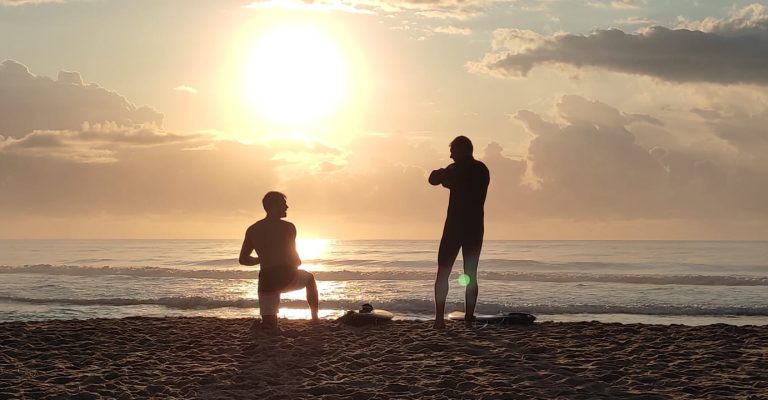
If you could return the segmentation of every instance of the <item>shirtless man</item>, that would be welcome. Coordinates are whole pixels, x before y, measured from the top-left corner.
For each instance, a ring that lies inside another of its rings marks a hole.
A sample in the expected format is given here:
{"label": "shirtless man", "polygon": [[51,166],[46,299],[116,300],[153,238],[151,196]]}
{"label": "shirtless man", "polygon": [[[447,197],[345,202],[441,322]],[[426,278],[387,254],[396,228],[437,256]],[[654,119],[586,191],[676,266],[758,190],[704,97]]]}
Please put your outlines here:
{"label": "shirtless man", "polygon": [[[258,293],[260,312],[264,328],[278,329],[277,313],[278,313],[281,293],[306,288],[306,296],[311,312],[313,321],[318,321],[318,310],[319,296],[314,276],[309,272],[298,269],[301,261],[296,250],[296,229],[293,224],[282,219],[287,216],[288,205],[284,194],[272,191],[266,194],[261,202],[267,214],[265,218],[251,225],[246,231],[239,258],[239,264],[248,266],[261,265],[258,283]],[[255,250],[257,257],[251,255]]]}
{"label": "shirtless man", "polygon": [[438,270],[435,283],[435,307],[436,317],[434,325],[435,329],[445,329],[444,319],[446,298],[448,293],[450,272],[461,248],[464,262],[464,273],[469,279],[466,285],[465,300],[465,321],[470,325],[474,320],[474,313],[478,296],[477,269],[482,246],[484,231],[484,204],[490,179],[489,172],[485,164],[473,158],[473,145],[466,136],[458,136],[450,144],[450,156],[455,162],[444,168],[433,171],[428,178],[431,185],[442,185],[450,190],[448,210],[438,254]]}

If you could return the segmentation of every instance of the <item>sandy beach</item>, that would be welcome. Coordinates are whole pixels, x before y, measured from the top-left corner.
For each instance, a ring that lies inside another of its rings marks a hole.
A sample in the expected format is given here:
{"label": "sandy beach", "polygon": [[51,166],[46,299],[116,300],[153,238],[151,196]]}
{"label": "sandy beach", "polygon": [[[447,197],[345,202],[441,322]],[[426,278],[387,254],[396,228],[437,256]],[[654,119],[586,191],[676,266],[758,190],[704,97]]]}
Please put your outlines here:
{"label": "sandy beach", "polygon": [[394,321],[380,326],[350,327],[328,320],[314,326],[307,321],[280,321],[284,334],[274,337],[250,330],[251,319],[185,318],[143,318],[72,320],[41,322],[9,322],[0,324],[0,398],[119,398],[287,399],[308,398],[337,399],[489,399],[544,398],[584,399],[599,398],[668,399],[768,399],[768,384],[763,377],[768,367],[768,326],[701,326],[582,323],[538,323],[532,326],[489,327],[470,329],[451,321],[446,331],[433,331],[428,321]]}

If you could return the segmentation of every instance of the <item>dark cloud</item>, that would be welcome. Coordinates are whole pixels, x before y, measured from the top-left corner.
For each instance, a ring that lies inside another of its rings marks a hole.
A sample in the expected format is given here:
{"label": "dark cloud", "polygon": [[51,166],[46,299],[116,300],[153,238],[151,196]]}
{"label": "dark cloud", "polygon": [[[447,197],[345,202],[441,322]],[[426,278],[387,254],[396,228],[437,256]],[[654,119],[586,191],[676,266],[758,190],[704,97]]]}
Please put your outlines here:
{"label": "dark cloud", "polygon": [[81,162],[111,162],[116,160],[113,156],[118,148],[128,146],[151,146],[170,143],[190,143],[203,139],[201,135],[180,135],[159,131],[157,127],[152,125],[133,127],[119,126],[113,123],[107,124],[92,124],[84,123],[80,130],[74,131],[34,131],[20,138],[6,138],[0,137],[0,155],[7,154],[13,154],[40,157],[52,157]]}
{"label": "dark cloud", "polygon": [[703,118],[716,136],[726,141],[742,154],[752,159],[766,159],[765,155],[768,154],[768,112],[764,112],[756,114],[751,114],[741,110],[726,112],[721,112],[713,110],[694,109],[691,111]]}
{"label": "dark cloud", "polygon": [[[83,215],[137,215],[201,213],[234,213],[254,210],[258,204],[257,197],[276,186],[277,180],[274,163],[270,159],[266,148],[229,142],[217,142],[209,150],[191,150],[179,143],[166,144],[148,147],[124,147],[108,153],[111,162],[73,162],[72,157],[40,156],[31,157],[24,152],[0,153],[0,214],[13,216],[78,218]],[[89,157],[93,158],[100,150],[90,150]]]}
{"label": "dark cloud", "polygon": [[17,217],[58,217],[107,214],[117,215],[230,212],[252,209],[255,202],[251,196],[272,189],[277,183],[276,162],[271,160],[275,152],[264,146],[217,140],[209,136],[194,134],[181,135],[163,131],[160,126],[162,115],[149,108],[137,108],[121,96],[94,84],[84,85],[82,77],[77,72],[61,72],[56,81],[31,74],[25,66],[15,61],[6,61],[0,65],[0,132],[0,180],[0,215]]}
{"label": "dark cloud", "polygon": [[673,29],[657,26],[648,28],[641,33],[627,33],[617,29],[599,30],[589,35],[560,34],[549,36],[538,35],[534,44],[520,46],[521,38],[531,39],[532,33],[521,35],[519,30],[509,30],[498,33],[497,37],[506,35],[515,38],[506,44],[497,42],[498,52],[487,55],[481,62],[472,64],[473,69],[505,76],[524,76],[536,66],[548,64],[565,64],[577,67],[592,67],[632,74],[644,75],[675,82],[709,82],[723,84],[750,83],[768,85],[768,22],[764,6],[753,5],[733,15],[729,20],[721,21],[710,20],[694,25],[698,28],[708,30]]}
{"label": "dark cloud", "polygon": [[[57,232],[77,232],[83,220],[111,221],[120,219],[148,225],[157,215],[163,217],[162,236],[190,235],[173,224],[191,221],[212,225],[227,219],[231,224],[211,236],[238,235],[247,224],[261,215],[260,197],[268,190],[283,190],[289,197],[291,216],[303,230],[333,237],[439,237],[449,191],[427,184],[428,171],[450,164],[448,145],[451,137],[436,138],[430,133],[359,135],[342,149],[316,142],[284,141],[249,145],[204,135],[182,135],[165,132],[156,124],[80,123],[73,128],[60,127],[61,120],[46,121],[57,129],[37,129],[17,136],[0,137],[0,221],[13,220],[15,225],[0,224],[0,236],[13,237],[20,226],[35,235],[46,236],[46,224],[59,221]],[[517,221],[612,221],[633,219],[698,221],[720,218],[765,221],[768,214],[768,152],[752,151],[763,147],[768,115],[743,112],[714,104],[703,125],[711,128],[711,134],[740,150],[715,157],[673,142],[665,122],[653,115],[626,113],[604,103],[570,95],[558,101],[554,118],[522,110],[515,115],[531,135],[529,147],[512,156],[498,143],[476,143],[476,155],[487,164],[492,174],[487,203],[488,231],[505,238]],[[20,125],[39,126],[45,114],[20,113]],[[16,65],[2,76],[26,82],[30,74]],[[80,87],[81,76],[66,72],[58,84]],[[71,120],[86,121],[90,111],[72,108]],[[112,237],[120,237],[99,227],[91,229]],[[34,232],[29,221],[38,223]]]}
{"label": "dark cloud", "polygon": [[706,109],[694,108],[690,111],[702,118],[709,120],[715,120],[720,118],[720,113],[716,110]]}
{"label": "dark cloud", "polygon": [[62,71],[56,80],[31,74],[26,66],[13,60],[7,60],[0,64],[0,135],[19,138],[35,130],[79,130],[84,123],[100,123],[111,122],[123,126],[152,125],[161,126],[163,115],[148,107],[137,107],[118,94],[94,84],[84,84],[79,73]]}
{"label": "dark cloud", "polygon": [[627,129],[631,121],[617,110],[599,102],[592,102],[577,96],[564,96],[558,106],[559,115],[566,121],[566,125],[561,126],[546,122],[534,113],[522,111],[516,116],[535,137],[530,145],[528,157],[532,165],[532,170],[540,183],[538,196],[543,198],[554,208],[550,211],[563,215],[621,215],[642,213],[648,209],[649,203],[657,203],[659,188],[665,184],[666,172],[661,164],[650,155],[648,151],[635,143],[634,135]]}
{"label": "dark cloud", "polygon": [[[768,216],[768,171],[763,164],[756,164],[747,160],[711,156],[687,147],[669,148],[644,146],[637,142],[637,127],[633,126],[634,114],[625,114],[606,104],[588,100],[578,96],[564,96],[557,105],[558,114],[564,124],[550,122],[530,111],[519,111],[516,116],[534,136],[529,148],[528,158],[531,170],[538,183],[535,191],[524,193],[530,214],[545,217],[574,218],[639,218],[654,219],[677,218],[764,218]],[[739,132],[752,132],[744,129],[749,123],[741,121]]]}

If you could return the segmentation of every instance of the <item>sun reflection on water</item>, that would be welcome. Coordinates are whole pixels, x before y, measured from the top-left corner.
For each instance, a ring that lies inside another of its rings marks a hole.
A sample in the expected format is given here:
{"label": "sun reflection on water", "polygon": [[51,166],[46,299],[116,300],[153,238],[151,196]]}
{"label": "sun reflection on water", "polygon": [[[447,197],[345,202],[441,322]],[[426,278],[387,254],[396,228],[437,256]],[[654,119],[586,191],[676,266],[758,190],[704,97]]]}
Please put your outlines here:
{"label": "sun reflection on water", "polygon": [[[296,248],[303,262],[300,268],[310,272],[324,269],[322,263],[314,262],[307,262],[321,259],[328,254],[334,241],[326,239],[297,238],[296,243]],[[321,307],[323,301],[344,298],[348,293],[347,283],[343,281],[317,281],[317,285],[320,296]],[[258,280],[254,279],[242,280],[239,285],[234,285],[229,291],[234,294],[238,293],[246,299],[258,299]],[[309,319],[311,315],[308,306],[304,308],[291,308],[281,307],[279,311],[279,317],[291,319]],[[306,288],[280,294],[282,302],[306,300]],[[320,309],[319,314],[320,318],[335,317],[341,316],[342,310]]]}
{"label": "sun reflection on water", "polygon": [[330,248],[330,246],[333,242],[329,239],[307,238],[296,238],[296,248],[302,260],[315,260],[327,254]]}
{"label": "sun reflection on water", "polygon": [[[320,298],[320,303],[324,300],[328,300],[342,298],[346,292],[347,282],[343,281],[316,281]],[[299,290],[288,292],[281,294],[281,300],[306,300],[306,289],[299,289]]]}

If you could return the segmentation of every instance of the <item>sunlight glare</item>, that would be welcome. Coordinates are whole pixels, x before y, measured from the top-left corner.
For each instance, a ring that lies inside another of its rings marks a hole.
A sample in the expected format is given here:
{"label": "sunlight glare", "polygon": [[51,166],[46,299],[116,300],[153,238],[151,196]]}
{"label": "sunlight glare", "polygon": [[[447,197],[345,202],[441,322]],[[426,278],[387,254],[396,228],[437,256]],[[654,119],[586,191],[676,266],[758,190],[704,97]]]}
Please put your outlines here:
{"label": "sunlight glare", "polygon": [[328,251],[332,242],[327,239],[317,239],[297,238],[296,241],[297,250],[302,261],[315,260],[325,255]]}
{"label": "sunlight glare", "polygon": [[309,25],[286,25],[276,27],[265,33],[258,39],[250,52],[246,65],[245,76],[246,97],[253,108],[264,118],[277,125],[299,127],[312,123],[329,116],[345,96],[347,89],[347,68],[345,60],[336,44],[329,39],[323,32]]}

